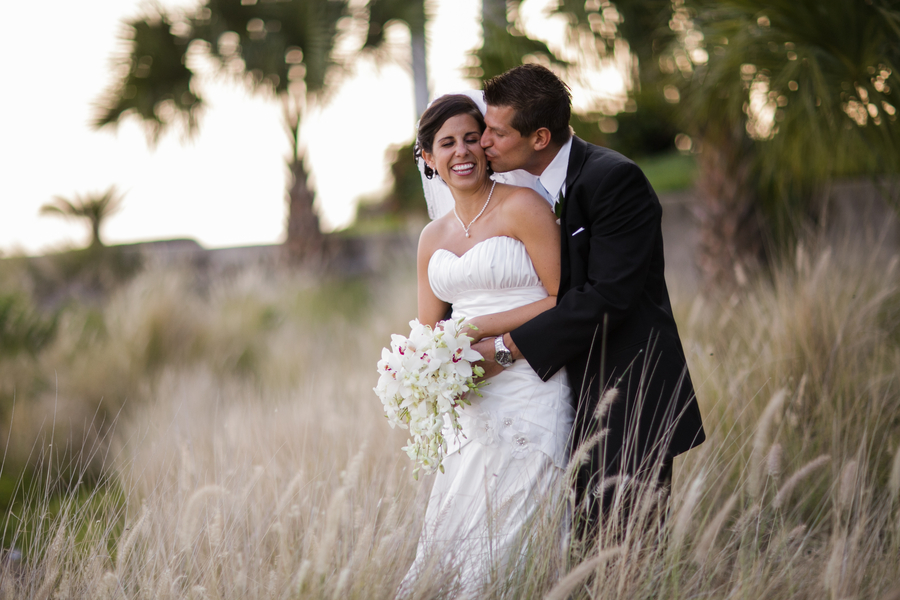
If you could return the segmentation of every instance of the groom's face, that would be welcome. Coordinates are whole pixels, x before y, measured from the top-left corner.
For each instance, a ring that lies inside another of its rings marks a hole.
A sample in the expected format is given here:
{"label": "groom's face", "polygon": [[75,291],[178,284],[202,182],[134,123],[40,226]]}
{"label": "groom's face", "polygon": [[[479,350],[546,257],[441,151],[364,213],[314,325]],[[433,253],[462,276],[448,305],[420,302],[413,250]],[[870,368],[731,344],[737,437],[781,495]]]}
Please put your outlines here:
{"label": "groom's face", "polygon": [[484,116],[486,128],[481,138],[481,145],[492,168],[496,172],[505,172],[517,169],[529,170],[535,158],[532,136],[523,136],[511,124],[515,115],[515,109],[508,106],[500,106],[488,105]]}

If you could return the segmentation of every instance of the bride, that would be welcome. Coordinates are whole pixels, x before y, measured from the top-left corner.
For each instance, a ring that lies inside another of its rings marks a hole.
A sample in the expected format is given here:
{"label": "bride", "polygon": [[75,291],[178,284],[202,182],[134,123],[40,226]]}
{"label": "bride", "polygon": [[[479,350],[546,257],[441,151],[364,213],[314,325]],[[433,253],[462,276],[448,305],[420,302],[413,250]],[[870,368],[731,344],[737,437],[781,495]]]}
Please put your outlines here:
{"label": "bride", "polygon": [[[556,219],[546,200],[532,190],[494,182],[480,140],[485,125],[480,107],[468,95],[441,96],[422,114],[417,139],[433,221],[421,232],[417,257],[418,319],[434,327],[452,309],[453,318],[465,317],[475,328],[470,333],[476,340],[503,334],[555,305],[560,276],[560,236]],[[447,435],[450,446],[443,464],[445,471],[435,477],[414,562],[401,585],[401,593],[410,591],[412,583],[436,563],[440,568],[454,566],[460,569],[462,589],[474,594],[496,568],[499,573],[515,565],[514,549],[521,547],[526,525],[546,503],[559,481],[567,459],[568,438],[573,420],[568,384],[562,371],[543,383],[524,360],[514,361],[481,389],[482,397],[470,394],[471,405],[459,411],[465,439]],[[498,362],[504,362],[502,342],[496,344]],[[448,198],[442,210],[438,196],[443,193]]]}

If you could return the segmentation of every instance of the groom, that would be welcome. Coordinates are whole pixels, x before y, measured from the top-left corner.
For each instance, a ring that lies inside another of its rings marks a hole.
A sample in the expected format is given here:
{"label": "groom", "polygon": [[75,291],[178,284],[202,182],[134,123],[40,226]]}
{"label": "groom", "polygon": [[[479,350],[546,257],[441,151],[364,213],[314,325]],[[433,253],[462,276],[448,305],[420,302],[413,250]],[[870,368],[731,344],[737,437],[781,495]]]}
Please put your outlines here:
{"label": "groom", "polygon": [[[569,126],[571,97],[567,86],[546,68],[528,63],[489,80],[484,85],[486,129],[480,142],[494,172],[503,173],[521,169],[532,175],[530,185],[556,206],[561,228],[561,279],[556,306],[496,340],[485,340],[474,346],[485,358],[487,375],[497,374],[510,359],[525,359],[544,381],[565,366],[577,409],[572,450],[593,437],[594,444],[576,476],[576,495],[590,531],[610,509],[619,482],[629,481],[667,488],[671,481],[672,458],[705,441],[700,415],[665,284],[660,201],[640,169],[621,154],[574,137]],[[596,435],[602,428],[608,431],[598,444]],[[520,177],[509,183],[524,183]]]}

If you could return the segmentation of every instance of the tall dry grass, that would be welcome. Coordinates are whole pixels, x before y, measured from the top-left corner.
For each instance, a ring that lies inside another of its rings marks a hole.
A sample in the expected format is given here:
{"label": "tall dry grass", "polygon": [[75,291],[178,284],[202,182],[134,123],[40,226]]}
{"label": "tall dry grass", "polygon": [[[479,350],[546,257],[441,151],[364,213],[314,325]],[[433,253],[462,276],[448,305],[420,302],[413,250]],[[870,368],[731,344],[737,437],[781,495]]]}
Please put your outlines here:
{"label": "tall dry grass", "polygon": [[[401,451],[404,435],[387,427],[372,389],[379,348],[414,315],[414,286],[407,276],[371,288],[363,308],[331,310],[338,297],[311,295],[304,284],[248,274],[203,293],[191,291],[190,282],[169,273],[149,273],[135,281],[101,314],[105,334],[80,347],[73,340],[84,333],[68,331],[40,364],[47,369],[55,359],[65,373],[58,390],[40,402],[101,393],[108,387],[130,396],[114,425],[96,434],[96,456],[73,464],[101,463],[99,484],[58,502],[38,489],[19,510],[28,516],[11,542],[24,558],[0,562],[0,598],[393,598],[414,554],[430,480],[416,482]],[[888,598],[900,583],[900,296],[897,257],[873,258],[855,251],[806,246],[764,278],[728,298],[675,297],[677,316],[707,428],[708,442],[677,460],[674,488],[665,525],[612,528],[585,546],[574,539],[561,557],[556,534],[566,512],[549,505],[508,571],[495,573],[481,595],[487,598]],[[410,592],[414,598],[452,598],[459,592],[452,570],[434,568]],[[649,495],[633,514],[636,520],[655,518]],[[51,483],[57,471],[44,470]]]}

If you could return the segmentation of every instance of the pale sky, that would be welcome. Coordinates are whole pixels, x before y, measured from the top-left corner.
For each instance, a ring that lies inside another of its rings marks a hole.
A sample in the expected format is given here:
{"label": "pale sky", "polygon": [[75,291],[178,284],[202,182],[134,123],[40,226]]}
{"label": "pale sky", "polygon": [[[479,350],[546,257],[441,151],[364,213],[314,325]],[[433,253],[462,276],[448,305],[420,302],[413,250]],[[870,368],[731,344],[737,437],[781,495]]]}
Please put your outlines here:
{"label": "pale sky", "polygon": [[[40,3],[39,15],[30,3],[13,3],[4,7],[4,35],[0,37],[0,56],[5,56],[0,117],[0,253],[34,253],[87,243],[87,228],[80,223],[38,214],[40,206],[56,195],[68,197],[103,191],[113,184],[126,195],[122,210],[110,218],[103,234],[108,244],[189,236],[208,248],[282,242],[285,219],[286,155],[289,149],[277,102],[247,95],[239,86],[220,81],[204,81],[201,92],[207,103],[196,138],[185,142],[174,131],[164,136],[154,151],[136,121],[124,120],[117,130],[94,131],[89,125],[95,102],[110,80],[110,68],[121,20],[137,14],[141,0],[52,0]],[[324,229],[344,228],[352,219],[358,197],[377,195],[387,184],[386,147],[413,139],[415,120],[411,77],[404,66],[386,65],[376,68],[371,63],[358,65],[357,76],[347,79],[325,110],[307,117],[303,131]],[[467,52],[480,42],[480,0],[440,0],[429,33],[429,78],[434,95],[478,86],[464,79],[460,70]],[[407,42],[409,33],[399,27],[391,31],[399,46]],[[193,0],[164,0],[164,6],[193,5]]]}

